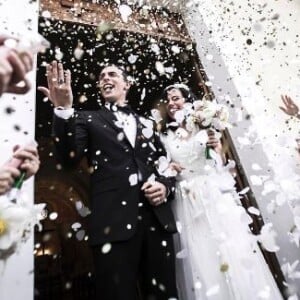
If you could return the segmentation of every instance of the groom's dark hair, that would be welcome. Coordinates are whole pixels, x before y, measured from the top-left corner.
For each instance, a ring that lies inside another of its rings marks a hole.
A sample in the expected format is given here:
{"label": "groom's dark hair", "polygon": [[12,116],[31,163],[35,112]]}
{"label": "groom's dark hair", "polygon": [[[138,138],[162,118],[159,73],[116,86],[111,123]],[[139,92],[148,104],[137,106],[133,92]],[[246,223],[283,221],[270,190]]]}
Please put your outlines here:
{"label": "groom's dark hair", "polygon": [[129,82],[129,75],[123,66],[115,64],[111,64],[113,63],[105,65],[102,69],[101,68],[98,74],[98,78],[99,77],[102,71],[103,70],[108,67],[115,67],[120,70],[122,75],[125,82]]}

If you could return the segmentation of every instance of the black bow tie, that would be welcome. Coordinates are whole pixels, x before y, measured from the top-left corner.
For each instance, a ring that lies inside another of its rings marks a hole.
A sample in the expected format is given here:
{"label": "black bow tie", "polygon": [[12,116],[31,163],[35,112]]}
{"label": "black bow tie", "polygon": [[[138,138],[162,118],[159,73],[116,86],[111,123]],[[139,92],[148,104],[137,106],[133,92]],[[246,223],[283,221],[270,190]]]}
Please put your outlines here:
{"label": "black bow tie", "polygon": [[120,111],[124,113],[130,115],[128,114],[133,114],[134,112],[130,106],[128,105],[124,106],[115,106],[117,107],[117,111]]}

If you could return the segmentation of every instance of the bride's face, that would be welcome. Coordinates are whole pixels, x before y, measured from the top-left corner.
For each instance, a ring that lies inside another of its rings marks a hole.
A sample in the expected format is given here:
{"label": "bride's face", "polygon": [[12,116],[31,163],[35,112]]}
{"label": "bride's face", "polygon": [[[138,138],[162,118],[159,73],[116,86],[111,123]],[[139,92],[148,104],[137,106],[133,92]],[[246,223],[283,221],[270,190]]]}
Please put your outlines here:
{"label": "bride's face", "polygon": [[182,94],[181,91],[175,88],[170,90],[167,93],[167,98],[168,102],[166,106],[167,112],[170,118],[174,119],[174,116],[176,112],[182,109],[185,102],[185,99]]}

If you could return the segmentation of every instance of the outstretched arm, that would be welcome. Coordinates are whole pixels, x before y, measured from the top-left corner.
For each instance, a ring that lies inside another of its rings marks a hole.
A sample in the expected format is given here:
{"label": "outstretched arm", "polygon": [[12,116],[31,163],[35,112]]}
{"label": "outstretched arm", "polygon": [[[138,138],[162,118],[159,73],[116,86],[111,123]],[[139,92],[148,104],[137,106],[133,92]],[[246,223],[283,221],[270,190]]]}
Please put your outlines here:
{"label": "outstretched arm", "polygon": [[[56,61],[54,61],[47,66],[46,72],[48,87],[38,87],[38,90],[42,92],[52,103],[54,107],[54,112],[52,128],[52,133],[54,140],[56,151],[58,161],[65,166],[72,167],[79,161],[87,144],[86,123],[84,117],[79,116],[74,116],[72,107],[73,103],[73,96],[71,84],[71,72],[68,70],[64,70],[63,64]],[[68,117],[62,118],[59,114],[59,108]]]}
{"label": "outstretched arm", "polygon": [[292,99],[292,98],[286,95],[281,95],[281,98],[284,106],[280,106],[279,108],[285,113],[290,116],[292,116],[296,117],[300,119],[299,111],[299,107],[296,104]]}

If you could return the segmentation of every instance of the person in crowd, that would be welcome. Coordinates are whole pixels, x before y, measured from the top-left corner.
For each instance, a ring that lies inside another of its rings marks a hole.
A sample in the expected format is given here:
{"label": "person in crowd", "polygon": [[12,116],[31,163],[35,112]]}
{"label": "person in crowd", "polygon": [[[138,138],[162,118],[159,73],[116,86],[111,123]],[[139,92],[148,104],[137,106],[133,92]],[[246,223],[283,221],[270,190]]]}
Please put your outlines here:
{"label": "person in crowd", "polygon": [[63,70],[63,65],[54,61],[47,68],[48,88],[42,87],[38,88],[51,100],[54,106],[53,132],[58,156],[64,165],[74,165],[85,155],[92,169],[91,178],[91,210],[89,232],[89,241],[92,247],[95,266],[97,293],[97,299],[106,300],[136,300],[136,287],[138,276],[141,280],[140,286],[144,299],[154,299],[158,300],[177,299],[173,242],[173,233],[177,232],[170,204],[173,197],[174,178],[161,176],[156,167],[159,158],[166,155],[158,135],[153,130],[152,122],[137,115],[127,104],[127,93],[131,86],[126,73],[121,67],[113,65],[107,66],[99,73],[99,88],[105,104],[96,111],[74,111],[71,84],[71,72]]}
{"label": "person in crowd", "polygon": [[[5,42],[13,38],[4,34],[0,34],[0,97],[4,93],[26,94],[31,87],[30,83],[25,77],[28,72],[32,70],[33,64],[33,56],[27,51],[20,53],[6,45]],[[37,172],[40,164],[39,157],[36,146],[28,145],[24,147],[14,147],[14,153],[12,158],[0,168],[0,195],[7,193],[12,187],[14,182],[20,175],[22,171],[26,171],[26,178],[28,178]],[[11,160],[18,161],[18,165],[17,165]]]}
{"label": "person in crowd", "polygon": [[[230,172],[230,164],[225,166],[222,157],[222,146],[208,125],[202,126],[204,119],[190,118],[193,113],[191,109],[196,102],[191,90],[185,84],[175,84],[165,88],[161,98],[161,104],[166,112],[166,116],[162,115],[161,134],[161,139],[172,161],[171,166],[172,170],[177,172],[177,184],[175,192],[175,199],[172,203],[176,221],[179,225],[179,235],[175,237],[176,261],[176,274],[179,298],[183,300],[206,300],[261,299],[283,299],[258,246],[257,241],[250,231],[248,226],[252,220],[240,203],[239,197],[235,189],[235,182]],[[210,149],[210,156],[207,156],[207,149],[208,145]]]}

